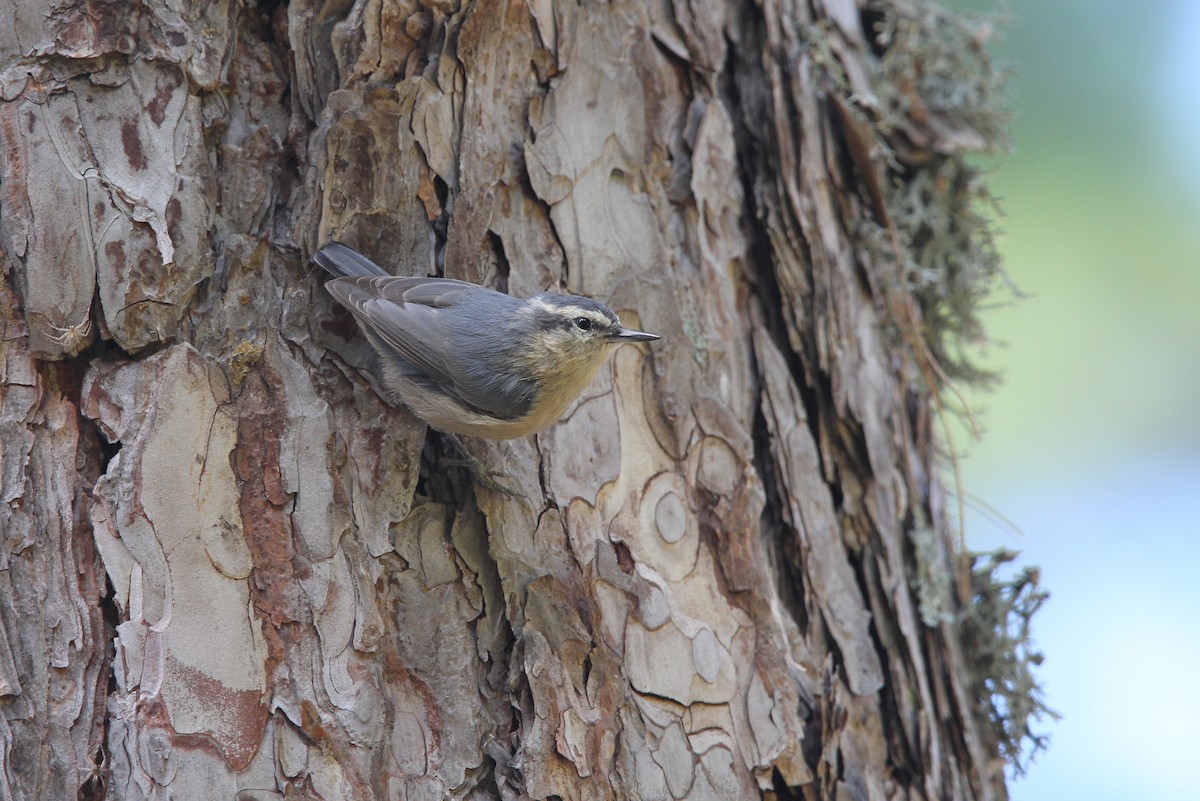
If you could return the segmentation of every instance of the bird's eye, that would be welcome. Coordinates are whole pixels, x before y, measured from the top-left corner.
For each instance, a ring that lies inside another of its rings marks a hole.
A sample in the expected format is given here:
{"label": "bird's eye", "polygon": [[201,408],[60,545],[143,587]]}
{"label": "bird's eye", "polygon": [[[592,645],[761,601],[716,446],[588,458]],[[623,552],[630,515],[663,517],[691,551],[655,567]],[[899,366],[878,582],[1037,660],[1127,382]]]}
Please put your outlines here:
{"label": "bird's eye", "polygon": [[576,328],[582,331],[587,332],[592,330],[594,324],[593,321],[585,317],[576,317],[573,322]]}

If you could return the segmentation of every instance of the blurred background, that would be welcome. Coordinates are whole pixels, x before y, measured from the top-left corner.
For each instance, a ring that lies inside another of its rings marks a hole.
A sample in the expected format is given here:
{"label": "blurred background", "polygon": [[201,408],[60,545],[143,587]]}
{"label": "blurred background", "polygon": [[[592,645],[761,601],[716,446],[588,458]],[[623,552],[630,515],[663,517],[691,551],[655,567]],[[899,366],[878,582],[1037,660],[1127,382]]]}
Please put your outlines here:
{"label": "blurred background", "polygon": [[[987,433],[963,462],[967,491],[980,500],[967,509],[967,537],[972,549],[1021,549],[1021,563],[1039,565],[1051,599],[1034,619],[1034,636],[1046,660],[1040,671],[1048,705],[1064,717],[1035,726],[1053,739],[1009,790],[1015,801],[1200,799],[1200,691],[1200,523],[1200,85],[1200,1],[1011,0],[1002,6],[982,0],[961,0],[952,6],[1002,13],[1001,39],[992,51],[1011,67],[1014,152],[995,162],[990,184],[1002,201],[1001,248],[1009,275],[1030,297],[1017,305],[988,312],[989,364],[1003,371],[1003,385],[975,401]],[[991,505],[1015,524],[1016,531],[998,522],[982,505]]]}

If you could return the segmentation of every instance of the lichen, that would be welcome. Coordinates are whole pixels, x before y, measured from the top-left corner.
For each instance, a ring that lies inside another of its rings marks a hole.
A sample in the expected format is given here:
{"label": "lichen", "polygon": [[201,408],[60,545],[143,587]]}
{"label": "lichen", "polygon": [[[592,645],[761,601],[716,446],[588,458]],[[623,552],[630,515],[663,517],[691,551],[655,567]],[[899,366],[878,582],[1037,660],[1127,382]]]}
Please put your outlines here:
{"label": "lichen", "polygon": [[1048,743],[1048,734],[1033,730],[1036,723],[1047,718],[1058,719],[1059,715],[1046,705],[1042,687],[1033,670],[1042,663],[1043,655],[1035,648],[1031,631],[1031,619],[1050,595],[1039,586],[1040,572],[1037,567],[1023,567],[1006,579],[1002,568],[1020,555],[1016,552],[1002,549],[990,552],[972,554],[971,586],[973,597],[960,626],[971,675],[971,689],[988,718],[993,722],[1002,755],[1018,774],[1023,774],[1028,764]]}
{"label": "lichen", "polygon": [[[955,384],[987,388],[997,376],[978,364],[978,352],[988,342],[980,314],[982,307],[1022,297],[1005,273],[996,242],[997,202],[986,184],[983,157],[1008,150],[1007,73],[993,62],[987,45],[997,29],[997,18],[949,10],[923,0],[872,0],[865,12],[879,59],[877,120],[889,163],[888,220],[865,223],[859,231],[867,253],[899,263],[898,279],[916,300],[921,313],[920,332],[904,331],[905,320],[894,320],[896,341],[908,344],[915,333],[928,352],[912,359],[914,377],[937,381],[934,400],[943,406],[962,397]],[[1058,718],[1047,706],[1035,670],[1042,660],[1031,639],[1031,618],[1047,599],[1036,567],[1005,568],[1018,554],[1004,550],[970,556],[970,599],[965,599],[957,623],[969,669],[971,689],[991,727],[1001,756],[1021,775],[1034,755],[1047,746],[1048,736],[1034,728],[1040,720]],[[919,524],[910,533],[918,569],[915,584],[923,620],[927,626],[947,620],[937,569],[946,569],[946,560],[937,558],[929,530]],[[916,369],[923,357],[936,362],[937,370]],[[951,463],[957,458],[947,438]]]}
{"label": "lichen", "polygon": [[909,532],[909,538],[913,546],[916,570],[910,582],[917,595],[918,607],[922,622],[926,626],[933,628],[945,623],[952,623],[956,619],[952,574],[947,564],[944,551],[940,546],[941,541],[938,532],[923,521]]}
{"label": "lichen", "polygon": [[904,244],[902,276],[922,309],[923,338],[946,378],[976,385],[991,385],[996,375],[978,365],[975,354],[988,341],[978,312],[984,302],[995,303],[1000,292],[1017,299],[1021,295],[1006,275],[997,247],[994,221],[1000,214],[998,203],[989,190],[977,155],[1002,153],[1009,148],[1006,72],[995,65],[986,45],[997,27],[995,18],[949,11],[930,2],[912,3],[873,3],[875,42],[880,49],[880,126],[891,149],[893,176],[889,206],[892,223]]}
{"label": "lichen", "polygon": [[979,152],[1000,153],[1009,146],[1007,88],[1009,74],[992,60],[988,45],[1000,29],[1002,20],[996,15],[947,9],[929,0],[873,0],[868,9],[876,21],[872,32],[876,46],[881,50],[880,68],[886,93],[880,92],[894,125],[904,118],[938,116],[963,133],[968,130],[978,135]]}
{"label": "lichen", "polygon": [[245,378],[249,373],[261,360],[264,352],[261,346],[248,341],[242,341],[234,349],[228,363],[228,370],[230,381],[235,388],[240,387]]}

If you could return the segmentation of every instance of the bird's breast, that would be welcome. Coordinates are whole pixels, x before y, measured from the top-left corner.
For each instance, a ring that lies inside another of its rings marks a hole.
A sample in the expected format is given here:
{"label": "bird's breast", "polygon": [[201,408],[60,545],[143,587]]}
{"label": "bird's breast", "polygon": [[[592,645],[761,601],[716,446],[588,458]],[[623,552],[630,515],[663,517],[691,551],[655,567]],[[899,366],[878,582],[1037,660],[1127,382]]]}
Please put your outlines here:
{"label": "bird's breast", "polygon": [[536,424],[538,430],[556,422],[580,394],[592,381],[606,359],[607,353],[597,353],[594,358],[568,363],[546,373],[540,382],[538,392],[527,418]]}

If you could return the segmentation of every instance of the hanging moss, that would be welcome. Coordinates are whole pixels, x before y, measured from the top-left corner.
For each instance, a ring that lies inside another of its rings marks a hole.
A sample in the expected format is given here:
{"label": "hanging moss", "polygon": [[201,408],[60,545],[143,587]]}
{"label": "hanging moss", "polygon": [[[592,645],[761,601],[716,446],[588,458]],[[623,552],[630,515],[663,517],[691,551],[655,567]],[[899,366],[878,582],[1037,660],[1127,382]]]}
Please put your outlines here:
{"label": "hanging moss", "polygon": [[1039,569],[1025,566],[1009,578],[1003,578],[1004,566],[1018,558],[1018,552],[1002,550],[972,555],[972,599],[961,626],[963,641],[972,675],[972,693],[996,728],[1002,754],[1018,773],[1023,773],[1028,761],[1048,744],[1048,735],[1034,730],[1034,724],[1047,718],[1056,719],[1060,717],[1046,705],[1042,686],[1033,673],[1044,657],[1034,646],[1030,621],[1050,595],[1039,584]]}
{"label": "hanging moss", "polygon": [[999,216],[998,204],[986,184],[978,155],[1002,153],[1009,148],[1006,72],[995,65],[986,46],[998,26],[994,18],[948,11],[932,3],[873,3],[875,44],[879,50],[881,129],[891,150],[893,168],[888,211],[904,248],[902,276],[922,309],[924,340],[948,379],[988,386],[996,377],[978,365],[974,357],[987,338],[978,314],[983,302],[995,303],[999,293],[1019,297],[1004,271],[997,248],[994,219]]}
{"label": "hanging moss", "polygon": [[[892,232],[877,224],[865,224],[862,234],[870,252],[895,256],[897,240],[900,246],[900,279],[919,304],[922,320],[921,339],[940,368],[937,379],[986,387],[997,377],[977,363],[978,350],[988,341],[979,314],[984,305],[1021,297],[1004,272],[996,241],[997,201],[987,187],[982,156],[1004,153],[1009,147],[1006,87],[1007,73],[992,61],[987,45],[998,29],[996,17],[950,11],[931,2],[870,2],[867,13],[879,62],[879,129],[889,151],[888,217]],[[1047,734],[1034,730],[1038,721],[1058,716],[1047,707],[1035,670],[1042,660],[1031,639],[1031,618],[1049,596],[1038,584],[1038,568],[1006,568],[1019,554],[1007,551],[971,555],[971,595],[959,621],[972,692],[991,724],[1002,755],[1021,774],[1030,758],[1048,744]],[[921,595],[927,626],[944,618],[936,604]],[[920,528],[912,536],[919,557],[923,541]],[[928,578],[920,586],[939,586]]]}

